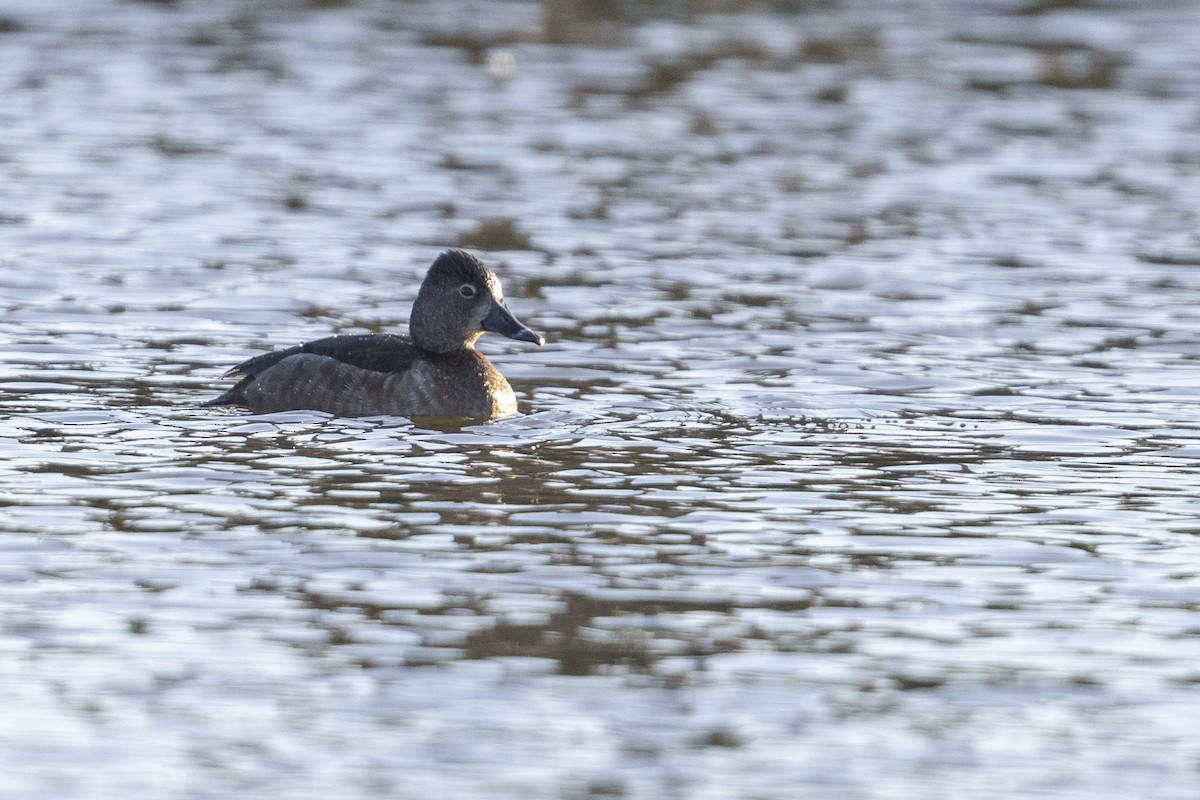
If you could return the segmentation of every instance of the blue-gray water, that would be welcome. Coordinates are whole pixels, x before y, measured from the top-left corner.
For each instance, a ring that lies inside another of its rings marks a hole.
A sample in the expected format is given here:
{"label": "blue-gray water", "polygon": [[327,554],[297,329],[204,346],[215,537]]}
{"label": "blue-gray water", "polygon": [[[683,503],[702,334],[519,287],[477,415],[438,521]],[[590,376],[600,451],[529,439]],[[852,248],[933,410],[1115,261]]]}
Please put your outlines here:
{"label": "blue-gray water", "polygon": [[[0,798],[584,798],[775,799],[1195,798],[1200,795],[1200,380],[1200,7],[1191,2],[670,3],[649,14],[636,3],[126,1],[23,2],[0,7]],[[256,352],[335,332],[402,330],[423,269],[446,246],[468,246],[498,269],[512,310],[550,340],[541,350],[491,337],[482,346],[517,387],[523,414],[491,424],[432,430],[402,419],[348,420],[196,408],[227,385],[223,370]]]}

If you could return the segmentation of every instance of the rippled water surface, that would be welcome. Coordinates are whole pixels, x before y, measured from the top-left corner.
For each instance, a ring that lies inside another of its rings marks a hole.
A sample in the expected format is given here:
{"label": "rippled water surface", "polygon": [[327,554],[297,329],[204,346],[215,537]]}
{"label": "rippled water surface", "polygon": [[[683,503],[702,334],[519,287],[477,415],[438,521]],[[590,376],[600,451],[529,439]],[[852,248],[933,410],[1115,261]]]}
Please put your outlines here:
{"label": "rippled water surface", "polygon": [[[1200,408],[1200,9],[1193,2],[897,2],[732,3],[444,2],[25,2],[0,13],[0,640],[0,796],[8,798],[995,798],[1200,797]],[[424,267],[447,245],[472,248],[498,269],[513,311],[550,340],[541,350],[491,337],[482,346],[517,388],[523,413],[491,424],[455,425],[197,408],[228,384],[223,370],[254,353],[335,332],[402,330]]]}

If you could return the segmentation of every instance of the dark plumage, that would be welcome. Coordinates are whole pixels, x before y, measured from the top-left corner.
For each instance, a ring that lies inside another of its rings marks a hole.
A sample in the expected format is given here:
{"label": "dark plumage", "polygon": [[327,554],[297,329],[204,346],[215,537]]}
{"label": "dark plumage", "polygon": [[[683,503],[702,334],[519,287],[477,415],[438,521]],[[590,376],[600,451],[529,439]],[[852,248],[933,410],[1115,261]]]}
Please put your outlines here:
{"label": "dark plumage", "polygon": [[228,374],[244,376],[234,387],[204,406],[237,405],[264,412],[303,409],[322,411],[341,416],[384,415],[491,418],[516,412],[516,399],[508,382],[473,345],[484,332],[495,332],[514,339],[541,345],[544,339],[523,325],[507,310],[499,282],[494,273],[475,257],[460,250],[448,250],[438,257],[429,270],[417,295],[410,320],[410,337],[392,334],[334,336],[255,356],[233,368]]}

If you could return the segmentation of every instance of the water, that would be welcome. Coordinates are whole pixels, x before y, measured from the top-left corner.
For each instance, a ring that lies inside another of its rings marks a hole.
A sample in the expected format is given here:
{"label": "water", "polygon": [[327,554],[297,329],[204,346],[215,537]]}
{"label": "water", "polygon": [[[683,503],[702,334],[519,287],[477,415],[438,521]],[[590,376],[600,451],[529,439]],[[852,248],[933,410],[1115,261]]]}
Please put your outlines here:
{"label": "water", "polygon": [[[13,1],[0,13],[0,243],[0,504],[0,795],[6,798],[429,798],[1193,798],[1200,792],[1198,461],[1200,122],[1200,11],[1192,3],[967,3],[673,4],[653,14],[623,4],[195,2],[85,2],[56,9]],[[513,312],[550,340],[541,350],[489,337],[482,345],[519,392],[523,414],[489,424],[439,428],[395,418],[352,420],[196,408],[228,384],[221,372],[255,352],[337,332],[402,329],[424,267],[444,246],[470,246],[499,270]]]}

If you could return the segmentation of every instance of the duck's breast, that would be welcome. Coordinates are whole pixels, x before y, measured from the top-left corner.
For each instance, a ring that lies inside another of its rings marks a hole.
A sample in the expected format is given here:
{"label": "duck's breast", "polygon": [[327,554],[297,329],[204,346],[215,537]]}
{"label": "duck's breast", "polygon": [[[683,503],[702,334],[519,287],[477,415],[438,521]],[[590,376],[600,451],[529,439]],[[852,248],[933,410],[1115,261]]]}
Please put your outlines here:
{"label": "duck's breast", "polygon": [[483,355],[472,349],[452,356],[420,361],[399,377],[396,387],[397,393],[408,399],[415,410],[408,412],[408,416],[458,416],[478,418],[494,418],[515,413],[517,409],[516,398],[508,382]]}

